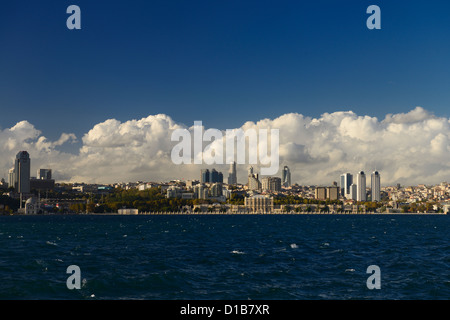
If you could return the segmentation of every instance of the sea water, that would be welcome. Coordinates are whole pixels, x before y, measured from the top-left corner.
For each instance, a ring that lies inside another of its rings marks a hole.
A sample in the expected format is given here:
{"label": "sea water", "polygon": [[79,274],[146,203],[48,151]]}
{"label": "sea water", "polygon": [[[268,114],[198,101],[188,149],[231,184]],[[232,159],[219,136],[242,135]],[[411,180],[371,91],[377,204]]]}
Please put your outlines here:
{"label": "sea water", "polygon": [[[400,215],[185,215],[163,216],[72,215],[18,216],[0,216],[0,299],[243,299],[276,299],[287,300],[312,299],[450,299],[450,217],[442,215]],[[80,289],[68,289],[66,282],[71,275],[66,272],[71,264],[80,268]],[[371,264],[380,268],[380,289],[368,289],[367,279],[372,275],[366,271]]]}

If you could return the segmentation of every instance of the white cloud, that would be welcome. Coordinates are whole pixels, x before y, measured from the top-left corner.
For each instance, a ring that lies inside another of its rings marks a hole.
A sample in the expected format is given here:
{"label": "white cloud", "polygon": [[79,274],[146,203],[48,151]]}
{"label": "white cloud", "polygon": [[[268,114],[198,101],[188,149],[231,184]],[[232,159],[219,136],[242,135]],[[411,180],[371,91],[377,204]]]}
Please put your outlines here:
{"label": "white cloud", "polygon": [[[376,169],[380,172],[383,184],[393,184],[398,182],[404,184],[437,183],[450,178],[450,150],[448,146],[450,138],[450,119],[437,117],[420,106],[406,113],[388,114],[383,120],[349,111],[326,113],[316,119],[296,113],[285,114],[273,119],[244,122],[241,129],[280,129],[280,168],[288,164],[292,173],[292,180],[301,184],[330,184],[339,179],[339,175],[344,172],[356,173],[362,169],[368,173]],[[77,141],[77,137],[70,133],[62,133],[58,140],[50,141],[28,121],[21,121],[12,127],[0,131],[0,176],[6,177],[8,169],[12,167],[15,155],[21,150],[28,150],[32,160],[32,175],[38,168],[51,167],[57,179],[82,182],[159,181],[174,179],[200,179],[200,168],[213,167],[223,172],[226,181],[229,165],[174,165],[171,160],[171,150],[176,143],[170,140],[173,129],[184,128],[192,132],[193,126],[174,122],[170,115],[158,114],[141,119],[122,122],[115,119],[109,119],[96,125],[81,138],[82,147],[73,154],[58,151],[59,146]],[[247,165],[238,165],[238,181],[244,183],[246,179]]]}

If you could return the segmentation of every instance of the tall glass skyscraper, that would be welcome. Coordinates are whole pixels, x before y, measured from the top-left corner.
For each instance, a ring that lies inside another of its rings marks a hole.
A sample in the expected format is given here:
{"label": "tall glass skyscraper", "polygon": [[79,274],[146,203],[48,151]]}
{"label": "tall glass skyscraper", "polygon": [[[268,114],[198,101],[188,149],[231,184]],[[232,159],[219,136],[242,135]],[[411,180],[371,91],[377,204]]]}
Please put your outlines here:
{"label": "tall glass skyscraper", "polygon": [[371,176],[371,189],[372,201],[375,201],[379,202],[381,198],[381,194],[380,177],[380,173],[379,175],[378,171],[374,171]]}
{"label": "tall glass skyscraper", "polygon": [[236,163],[236,162],[232,161],[234,162],[231,162],[230,167],[228,179],[228,184],[231,185],[236,185],[237,183]]}
{"label": "tall glass skyscraper", "polygon": [[209,183],[210,181],[210,174],[209,169],[202,169],[201,172],[201,183]]}
{"label": "tall glass skyscraper", "polygon": [[291,186],[291,177],[290,168],[289,170],[288,166],[284,166],[282,173],[282,184],[284,187],[288,187]]}
{"label": "tall glass skyscraper", "polygon": [[16,155],[14,172],[15,178],[15,186],[16,192],[21,193],[30,193],[30,159],[29,155],[27,151],[21,151]]}
{"label": "tall glass skyscraper", "polygon": [[346,195],[351,193],[350,186],[352,185],[353,181],[353,175],[349,173],[345,173],[340,176],[340,193],[343,198],[347,196]]}

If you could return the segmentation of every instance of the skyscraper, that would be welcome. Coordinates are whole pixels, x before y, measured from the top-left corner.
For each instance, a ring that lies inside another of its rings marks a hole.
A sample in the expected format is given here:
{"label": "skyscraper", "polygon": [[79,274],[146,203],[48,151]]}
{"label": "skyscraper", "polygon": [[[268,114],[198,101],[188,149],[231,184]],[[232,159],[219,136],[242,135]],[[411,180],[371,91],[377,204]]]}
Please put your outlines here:
{"label": "skyscraper", "polygon": [[374,171],[371,176],[371,189],[372,201],[375,201],[379,202],[381,198],[380,181],[380,176],[378,172],[379,171]]}
{"label": "skyscraper", "polygon": [[209,183],[210,181],[210,174],[209,169],[201,169],[201,183]]}
{"label": "skyscraper", "polygon": [[228,184],[231,185],[236,185],[237,183],[236,163],[236,162],[232,161],[234,162],[231,162],[230,167],[228,179]]}
{"label": "skyscraper", "polygon": [[219,181],[219,175],[217,170],[213,168],[210,172],[210,177],[209,182],[211,183],[215,183]]}
{"label": "skyscraper", "polygon": [[282,173],[282,184],[284,187],[288,187],[291,186],[291,177],[290,168],[289,170],[288,166],[284,166]]}
{"label": "skyscraper", "polygon": [[364,171],[360,171],[357,175],[357,195],[356,200],[359,201],[366,201],[366,177]]}
{"label": "skyscraper", "polygon": [[20,151],[16,156],[14,172],[15,178],[15,186],[16,192],[21,193],[30,193],[30,159],[29,155],[27,151]]}
{"label": "skyscraper", "polygon": [[343,198],[350,194],[350,186],[351,186],[353,182],[353,178],[352,174],[348,173],[345,173],[340,176],[340,194]]}

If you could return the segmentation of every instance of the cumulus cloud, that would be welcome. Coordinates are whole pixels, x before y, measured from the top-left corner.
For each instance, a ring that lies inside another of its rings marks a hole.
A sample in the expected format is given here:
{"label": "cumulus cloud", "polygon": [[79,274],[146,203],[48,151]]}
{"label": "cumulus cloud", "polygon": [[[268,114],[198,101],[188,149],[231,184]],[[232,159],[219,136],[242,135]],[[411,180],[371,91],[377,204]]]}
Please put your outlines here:
{"label": "cumulus cloud", "polygon": [[[315,118],[296,113],[285,114],[273,119],[264,119],[244,122],[240,128],[229,128],[246,130],[279,129],[279,144],[280,168],[287,164],[290,168],[293,182],[304,184],[329,184],[338,180],[341,173],[348,172],[355,174],[362,169],[368,173],[376,169],[381,173],[382,184],[396,184],[438,183],[450,176],[450,150],[449,146],[450,128],[449,119],[435,116],[420,106],[406,113],[387,114],[383,120],[365,115],[358,115],[351,111],[327,113]],[[21,150],[28,150],[32,160],[32,173],[43,167],[52,168],[57,179],[75,182],[97,182],[101,183],[137,181],[167,181],[171,179],[200,179],[200,169],[214,167],[223,172],[226,180],[229,165],[184,164],[176,165],[171,161],[171,152],[176,143],[170,140],[174,129],[184,129],[193,134],[193,126],[175,122],[169,115],[160,114],[123,122],[112,118],[97,124],[81,138],[81,148],[70,154],[57,150],[60,145],[77,142],[77,137],[70,133],[62,133],[58,140],[50,141],[28,121],[21,121],[12,127],[0,131],[0,176],[6,177],[8,169],[12,167],[15,155]],[[238,181],[245,184],[248,165],[238,165]],[[226,141],[207,142],[202,145],[218,148]],[[249,153],[258,152],[250,148]],[[206,131],[208,123],[203,123]],[[193,158],[200,155],[192,153]]]}

